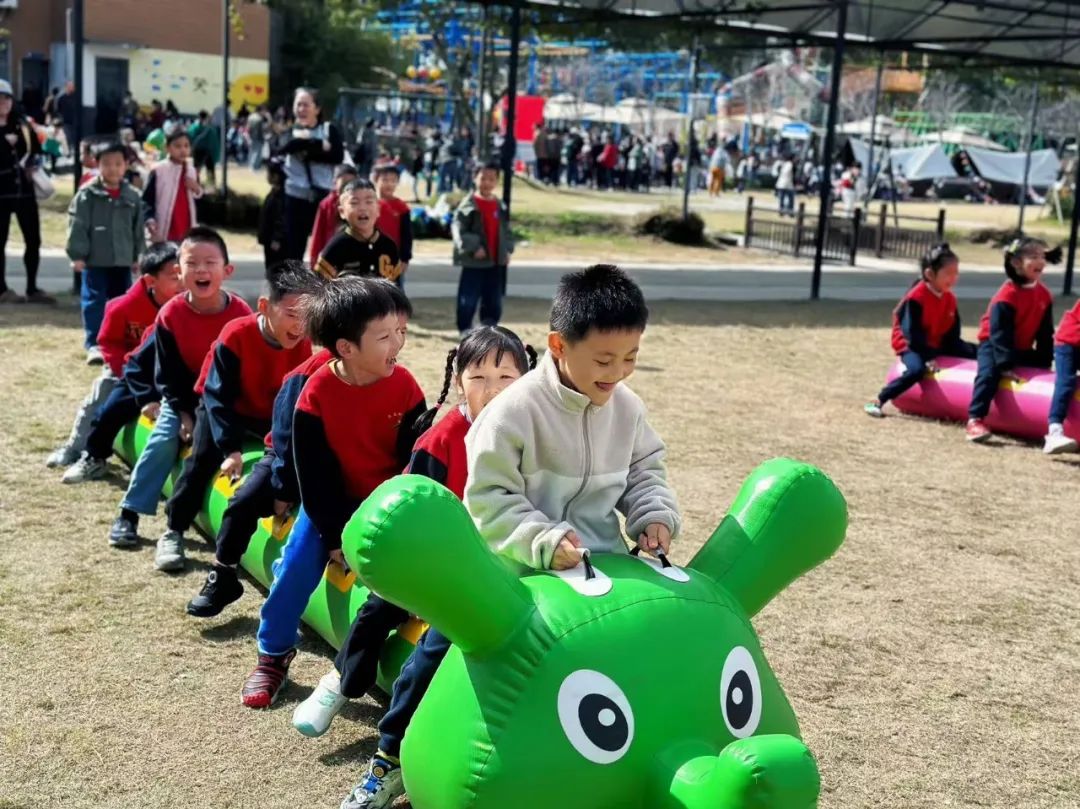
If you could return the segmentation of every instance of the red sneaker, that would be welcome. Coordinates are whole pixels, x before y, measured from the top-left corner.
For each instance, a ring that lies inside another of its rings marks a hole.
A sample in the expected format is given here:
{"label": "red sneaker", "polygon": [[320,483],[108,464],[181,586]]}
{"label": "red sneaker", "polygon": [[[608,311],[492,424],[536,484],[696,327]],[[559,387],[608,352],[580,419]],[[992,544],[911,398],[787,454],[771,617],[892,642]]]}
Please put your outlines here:
{"label": "red sneaker", "polygon": [[267,708],[275,703],[281,689],[286,682],[289,666],[296,654],[296,650],[292,650],[281,656],[259,655],[257,666],[244,683],[242,691],[242,702],[245,706],[258,709]]}
{"label": "red sneaker", "polygon": [[992,437],[992,433],[981,419],[971,419],[967,422],[966,429],[966,440],[976,443],[981,443]]}

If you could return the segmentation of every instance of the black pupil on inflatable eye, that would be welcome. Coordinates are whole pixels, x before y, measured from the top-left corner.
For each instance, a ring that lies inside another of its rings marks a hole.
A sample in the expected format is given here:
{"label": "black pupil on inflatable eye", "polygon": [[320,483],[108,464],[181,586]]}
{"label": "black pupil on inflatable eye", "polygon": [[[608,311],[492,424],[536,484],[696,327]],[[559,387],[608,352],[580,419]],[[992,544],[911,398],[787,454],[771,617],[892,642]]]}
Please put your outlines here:
{"label": "black pupil on inflatable eye", "polygon": [[582,699],[579,705],[578,713],[581,726],[588,739],[600,749],[610,752],[620,750],[626,743],[629,732],[628,724],[621,708],[612,700],[606,696],[598,694],[589,694]]}
{"label": "black pupil on inflatable eye", "polygon": [[740,669],[734,675],[729,683],[725,699],[727,717],[732,728],[738,730],[746,726],[751,717],[754,700],[754,696],[750,679],[746,671]]}

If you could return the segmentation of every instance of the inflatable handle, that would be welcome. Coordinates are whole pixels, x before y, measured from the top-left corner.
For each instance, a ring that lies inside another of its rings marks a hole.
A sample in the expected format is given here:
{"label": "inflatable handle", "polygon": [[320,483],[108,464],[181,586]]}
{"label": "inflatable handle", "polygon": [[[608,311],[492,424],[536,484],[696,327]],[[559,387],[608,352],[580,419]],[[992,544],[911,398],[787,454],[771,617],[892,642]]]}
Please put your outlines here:
{"label": "inflatable handle", "polygon": [[486,545],[461,501],[443,486],[424,476],[402,474],[383,483],[366,499],[347,524],[343,534],[343,552],[349,565],[372,591],[432,624],[466,653],[480,653],[501,646],[536,610],[524,585]]}
{"label": "inflatable handle", "polygon": [[733,594],[749,616],[753,616],[794,580],[832,555],[844,540],[847,524],[846,502],[834,483],[816,467],[784,458],[778,458],[766,462],[755,469],[744,483],[724,520],[688,566],[715,579]]}
{"label": "inflatable handle", "polygon": [[[657,549],[653,554],[659,562],[662,568],[671,568],[672,564],[665,553],[661,549]],[[640,546],[635,546],[630,552],[631,555],[636,556],[640,556],[641,550]]]}

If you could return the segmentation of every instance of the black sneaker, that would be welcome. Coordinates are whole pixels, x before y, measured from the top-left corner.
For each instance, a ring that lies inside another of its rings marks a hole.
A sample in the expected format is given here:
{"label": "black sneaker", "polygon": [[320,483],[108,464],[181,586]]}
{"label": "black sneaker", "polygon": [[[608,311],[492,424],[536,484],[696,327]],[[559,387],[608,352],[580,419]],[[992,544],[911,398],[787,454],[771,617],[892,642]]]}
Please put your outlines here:
{"label": "black sneaker", "polygon": [[215,565],[208,574],[205,582],[198,595],[187,604],[187,614],[197,617],[212,617],[220,614],[225,607],[242,596],[244,589],[238,578],[236,570],[232,568]]}
{"label": "black sneaker", "polygon": [[138,542],[137,526],[137,522],[125,516],[121,515],[116,518],[110,530],[109,539],[109,543],[112,547],[123,548],[131,548],[137,546]]}

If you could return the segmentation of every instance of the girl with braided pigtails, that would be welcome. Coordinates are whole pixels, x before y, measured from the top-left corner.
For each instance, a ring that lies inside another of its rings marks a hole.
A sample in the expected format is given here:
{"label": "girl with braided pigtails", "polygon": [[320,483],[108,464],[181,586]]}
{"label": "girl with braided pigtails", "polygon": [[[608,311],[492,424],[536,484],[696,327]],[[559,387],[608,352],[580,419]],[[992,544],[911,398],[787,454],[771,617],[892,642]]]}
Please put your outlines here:
{"label": "girl with braided pigtails", "polygon": [[[469,333],[447,356],[444,383],[436,405],[418,418],[414,430],[421,435],[414,447],[406,473],[425,475],[448,487],[459,498],[463,497],[467,473],[465,436],[475,417],[499,394],[536,365],[536,352],[511,331],[499,326],[484,326]],[[378,659],[388,635],[410,616],[407,612],[372,593],[361,608],[336,659],[334,670],[323,677],[315,691],[294,711],[293,725],[306,736],[322,736],[348,699],[360,697],[375,684]],[[380,746],[361,780],[342,806],[352,807],[386,807],[404,791],[398,759],[400,744],[412,715],[449,646],[449,641],[434,629],[427,630],[394,685],[390,708],[380,723]],[[436,415],[453,390],[458,396],[458,404],[435,424]]]}

